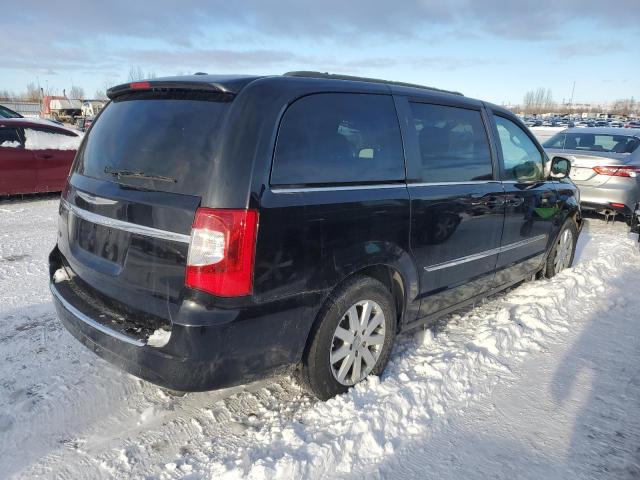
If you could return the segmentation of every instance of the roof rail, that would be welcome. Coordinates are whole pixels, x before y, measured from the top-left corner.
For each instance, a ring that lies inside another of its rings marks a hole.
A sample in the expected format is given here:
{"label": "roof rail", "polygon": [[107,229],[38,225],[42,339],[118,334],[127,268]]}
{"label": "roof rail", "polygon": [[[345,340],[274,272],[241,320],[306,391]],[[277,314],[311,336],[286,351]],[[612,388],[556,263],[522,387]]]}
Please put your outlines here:
{"label": "roof rail", "polygon": [[463,96],[465,96],[459,92],[446,90],[417,84],[379,79],[346,75],[338,74],[332,74],[327,72],[305,71],[292,71],[284,74],[284,76],[302,77],[311,78],[356,81],[385,84],[409,87],[422,89],[439,92]]}

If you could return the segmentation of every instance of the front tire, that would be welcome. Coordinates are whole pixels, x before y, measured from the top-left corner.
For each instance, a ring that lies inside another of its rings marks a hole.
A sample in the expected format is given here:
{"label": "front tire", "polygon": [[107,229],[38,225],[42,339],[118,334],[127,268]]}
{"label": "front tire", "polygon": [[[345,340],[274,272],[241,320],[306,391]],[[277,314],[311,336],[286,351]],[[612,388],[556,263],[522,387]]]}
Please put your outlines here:
{"label": "front tire", "polygon": [[396,312],[394,300],[389,290],[379,281],[370,277],[358,276],[349,280],[331,295],[319,315],[318,320],[311,334],[308,346],[305,352],[299,374],[299,379],[303,386],[318,398],[325,400],[344,392],[370,375],[379,375],[384,369],[388,361],[395,336],[396,322]]}
{"label": "front tire", "polygon": [[548,257],[545,269],[545,277],[551,278],[559,273],[563,270],[572,266],[575,254],[576,245],[578,237],[578,230],[576,225],[571,218],[564,223]]}

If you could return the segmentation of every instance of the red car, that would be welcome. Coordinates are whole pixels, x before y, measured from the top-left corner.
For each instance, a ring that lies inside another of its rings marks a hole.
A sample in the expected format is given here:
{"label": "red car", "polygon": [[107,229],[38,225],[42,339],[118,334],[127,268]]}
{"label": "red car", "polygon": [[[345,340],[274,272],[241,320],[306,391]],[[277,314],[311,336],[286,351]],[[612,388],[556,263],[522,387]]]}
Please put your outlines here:
{"label": "red car", "polygon": [[5,195],[61,191],[63,187],[82,137],[81,133],[45,120],[22,118],[0,118],[0,195]]}

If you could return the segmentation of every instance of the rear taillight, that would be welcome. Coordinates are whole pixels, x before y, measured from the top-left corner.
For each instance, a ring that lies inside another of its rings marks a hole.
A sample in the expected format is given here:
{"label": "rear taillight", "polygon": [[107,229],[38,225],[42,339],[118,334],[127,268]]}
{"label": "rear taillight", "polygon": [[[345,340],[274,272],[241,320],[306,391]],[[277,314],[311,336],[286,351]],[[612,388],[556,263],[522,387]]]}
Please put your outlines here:
{"label": "rear taillight", "polygon": [[595,172],[601,175],[612,176],[629,177],[636,178],[640,173],[640,167],[634,166],[597,166],[592,168]]}
{"label": "rear taillight", "polygon": [[254,255],[258,221],[258,213],[254,210],[242,210],[199,208],[196,212],[191,235],[185,280],[185,286],[204,291],[217,296],[228,297],[248,295],[252,290]]}

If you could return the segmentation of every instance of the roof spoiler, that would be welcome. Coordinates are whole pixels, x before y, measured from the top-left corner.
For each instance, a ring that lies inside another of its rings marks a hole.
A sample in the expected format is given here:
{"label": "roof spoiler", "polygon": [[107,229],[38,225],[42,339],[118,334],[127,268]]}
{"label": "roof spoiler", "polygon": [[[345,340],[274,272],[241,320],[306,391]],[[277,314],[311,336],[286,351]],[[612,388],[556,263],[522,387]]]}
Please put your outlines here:
{"label": "roof spoiler", "polygon": [[107,90],[107,95],[109,99],[113,99],[125,94],[136,92],[159,92],[182,91],[205,92],[233,95],[236,93],[215,82],[180,81],[158,80],[143,80],[117,85]]}

